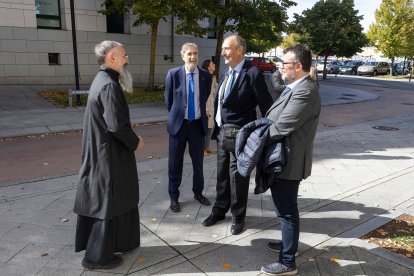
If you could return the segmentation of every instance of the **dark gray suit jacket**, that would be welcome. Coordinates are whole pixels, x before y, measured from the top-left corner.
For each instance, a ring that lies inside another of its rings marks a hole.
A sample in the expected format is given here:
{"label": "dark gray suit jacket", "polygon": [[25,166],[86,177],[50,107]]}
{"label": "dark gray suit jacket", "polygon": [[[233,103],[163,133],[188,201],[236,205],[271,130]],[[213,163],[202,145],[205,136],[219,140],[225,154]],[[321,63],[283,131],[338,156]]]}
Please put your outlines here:
{"label": "dark gray suit jacket", "polygon": [[279,177],[283,179],[294,180],[301,180],[307,178],[311,173],[313,149],[313,143],[317,128],[321,107],[319,89],[313,80],[308,75],[294,87],[291,92],[284,96],[282,96],[271,106],[266,115],[266,117],[275,122],[269,127],[269,134],[268,143],[275,142],[286,136],[290,136],[291,149],[289,161]]}

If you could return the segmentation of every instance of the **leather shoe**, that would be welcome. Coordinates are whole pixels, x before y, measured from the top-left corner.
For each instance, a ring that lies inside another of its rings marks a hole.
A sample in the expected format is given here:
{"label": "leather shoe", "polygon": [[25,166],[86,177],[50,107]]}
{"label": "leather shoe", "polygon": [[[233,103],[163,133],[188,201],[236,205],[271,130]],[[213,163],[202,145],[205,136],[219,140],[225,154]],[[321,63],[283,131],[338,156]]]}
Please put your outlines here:
{"label": "leather shoe", "polygon": [[199,204],[206,206],[210,206],[211,204],[209,200],[201,194],[194,194],[194,199],[195,199],[201,203]]}
{"label": "leather shoe", "polygon": [[233,217],[232,221],[231,232],[232,235],[236,235],[240,234],[243,230],[244,226],[244,217]]}
{"label": "leather shoe", "polygon": [[178,200],[171,200],[170,209],[174,212],[180,212],[181,209],[179,204]]}
{"label": "leather shoe", "polygon": [[225,217],[225,215],[220,215],[213,212],[212,212],[209,217],[208,217],[204,220],[202,224],[207,227],[215,224],[219,221],[224,219]]}

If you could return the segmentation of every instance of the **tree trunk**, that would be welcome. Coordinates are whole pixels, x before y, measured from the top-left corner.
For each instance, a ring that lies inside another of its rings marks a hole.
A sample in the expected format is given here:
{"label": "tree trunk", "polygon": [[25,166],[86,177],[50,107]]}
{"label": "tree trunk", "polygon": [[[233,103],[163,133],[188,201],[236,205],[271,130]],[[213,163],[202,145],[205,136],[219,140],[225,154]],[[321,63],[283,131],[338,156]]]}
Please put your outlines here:
{"label": "tree trunk", "polygon": [[323,74],[323,79],[326,79],[327,75],[327,71],[326,68],[328,55],[326,54],[324,55],[324,59]]}
{"label": "tree trunk", "polygon": [[157,32],[159,20],[156,20],[158,21],[152,23],[150,27],[151,33],[151,41],[150,60],[150,66],[148,82],[148,88],[152,90],[154,89],[154,85],[155,65],[155,56],[156,50],[157,36]]}
{"label": "tree trunk", "polygon": [[216,45],[215,58],[214,62],[216,66],[216,70],[215,73],[217,80],[219,80],[220,72],[221,55],[222,49],[221,49],[224,39],[224,28],[226,25],[227,19],[221,19],[219,25],[219,30],[217,33],[217,41]]}

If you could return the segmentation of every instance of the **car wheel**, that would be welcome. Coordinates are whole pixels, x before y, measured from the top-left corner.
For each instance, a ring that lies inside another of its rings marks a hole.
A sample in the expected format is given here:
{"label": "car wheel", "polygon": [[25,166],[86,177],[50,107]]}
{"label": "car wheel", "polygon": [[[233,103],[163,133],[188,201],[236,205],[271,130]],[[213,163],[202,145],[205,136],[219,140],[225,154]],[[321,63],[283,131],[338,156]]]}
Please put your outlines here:
{"label": "car wheel", "polygon": [[331,74],[335,73],[334,72],[333,68],[331,68],[328,73]]}
{"label": "car wheel", "polygon": [[386,75],[389,75],[390,73],[389,69],[386,73]]}
{"label": "car wheel", "polygon": [[375,70],[372,75],[375,76],[377,76],[377,71]]}

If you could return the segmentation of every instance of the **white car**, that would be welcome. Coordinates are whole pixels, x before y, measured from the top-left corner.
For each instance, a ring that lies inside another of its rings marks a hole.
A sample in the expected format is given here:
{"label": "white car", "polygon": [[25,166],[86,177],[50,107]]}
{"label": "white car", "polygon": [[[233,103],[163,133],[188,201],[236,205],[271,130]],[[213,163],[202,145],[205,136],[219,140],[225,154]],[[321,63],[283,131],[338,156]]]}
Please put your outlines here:
{"label": "white car", "polygon": [[[339,68],[341,65],[340,61],[332,60],[331,61],[327,61],[326,68],[326,72],[330,74],[338,74],[339,72]],[[319,73],[323,72],[324,68],[324,63],[323,61],[319,61],[316,67],[318,73]]]}

